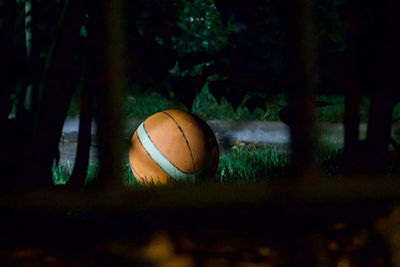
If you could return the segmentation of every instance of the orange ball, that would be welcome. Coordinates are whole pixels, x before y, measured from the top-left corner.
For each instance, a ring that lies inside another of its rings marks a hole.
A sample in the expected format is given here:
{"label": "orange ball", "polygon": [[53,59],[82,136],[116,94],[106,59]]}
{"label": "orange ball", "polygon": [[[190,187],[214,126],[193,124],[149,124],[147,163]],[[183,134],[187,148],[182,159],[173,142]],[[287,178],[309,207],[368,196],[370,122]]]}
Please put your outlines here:
{"label": "orange ball", "polygon": [[202,120],[196,116],[181,110],[167,110],[155,114],[146,119],[136,130],[131,139],[131,144],[129,152],[129,160],[132,173],[139,182],[151,182],[165,184],[170,179],[178,181],[195,182],[215,175],[218,166],[219,154],[218,144],[215,136],[210,127]]}

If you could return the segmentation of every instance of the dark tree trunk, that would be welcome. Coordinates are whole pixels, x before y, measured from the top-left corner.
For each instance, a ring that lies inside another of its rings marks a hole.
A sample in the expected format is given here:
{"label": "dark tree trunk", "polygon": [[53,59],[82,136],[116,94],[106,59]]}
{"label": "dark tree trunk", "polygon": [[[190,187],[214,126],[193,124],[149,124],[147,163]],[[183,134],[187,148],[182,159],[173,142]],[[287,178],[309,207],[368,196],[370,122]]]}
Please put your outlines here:
{"label": "dark tree trunk", "polygon": [[372,40],[369,45],[371,45],[369,50],[374,52],[370,58],[374,73],[377,78],[377,86],[372,93],[371,98],[371,103],[365,148],[366,152],[363,157],[365,160],[365,168],[366,173],[382,174],[387,171],[388,156],[392,122],[392,114],[394,106],[400,99],[400,77],[399,73],[400,65],[400,50],[399,52],[400,41],[397,35],[400,30],[400,20],[397,18],[400,11],[400,3],[388,0],[383,0],[378,2],[374,2],[373,8],[375,19],[372,28],[368,37]]}
{"label": "dark tree trunk", "polygon": [[85,54],[87,55],[84,73],[84,78],[80,99],[80,115],[79,126],[78,143],[74,167],[72,174],[68,182],[68,186],[72,188],[78,189],[84,186],[87,176],[90,155],[91,137],[91,129],[93,118],[95,92],[94,85],[95,87],[97,78],[92,70],[96,67],[94,64],[96,55],[92,52],[96,50],[96,41],[91,34],[94,30],[95,26],[91,20],[87,26],[89,34],[87,38],[87,49],[85,49]]}
{"label": "dark tree trunk", "polygon": [[38,185],[52,184],[51,175],[51,171],[54,159],[58,152],[58,147],[63,125],[76,85],[77,78],[74,72],[74,53],[76,52],[80,30],[83,20],[86,1],[65,1],[65,5],[63,11],[52,53],[43,85],[43,95],[37,123],[37,132],[34,140],[33,157],[31,161],[21,172],[19,181],[21,186]]}
{"label": "dark tree trunk", "polygon": [[361,95],[353,91],[347,91],[345,98],[345,103],[344,126],[344,161],[343,165],[344,169],[344,173],[349,175],[354,174],[359,170],[359,166],[358,168],[356,162],[359,162],[359,152],[361,144],[359,139],[360,113]]}
{"label": "dark tree trunk", "polygon": [[[31,32],[32,30],[31,52],[28,58],[28,73],[29,77],[27,82],[31,87],[31,93],[29,101],[30,106],[29,109],[32,115],[34,123],[33,127],[37,127],[37,123],[39,114],[40,100],[40,87],[43,76],[44,70],[40,63],[40,39],[38,26],[39,22],[39,17],[40,7],[38,2],[32,0],[32,21]],[[38,129],[34,129],[35,133]]]}
{"label": "dark tree trunk", "polygon": [[91,22],[96,26],[90,34],[97,45],[93,48],[96,60],[92,66],[93,76],[95,77],[93,87],[96,88],[96,109],[98,132],[99,161],[100,165],[99,176],[96,182],[96,188],[104,188],[121,184],[122,170],[122,146],[123,142],[122,129],[122,93],[125,75],[124,70],[124,44],[125,42],[123,34],[122,16],[123,12],[121,0],[112,1],[102,0],[97,2],[93,17],[95,21]]}
{"label": "dark tree trunk", "polygon": [[8,115],[10,114],[12,106],[12,102],[10,100],[10,94],[15,88],[16,77],[17,69],[15,55],[15,47],[13,43],[14,35],[14,29],[16,14],[16,1],[5,1],[0,8],[0,16],[2,24],[0,30],[0,83],[1,87],[0,92],[0,121],[4,121],[8,119]]}
{"label": "dark tree trunk", "polygon": [[312,178],[316,176],[319,170],[316,154],[317,144],[317,140],[314,109],[314,92],[316,87],[317,75],[317,62],[315,33],[313,27],[313,1],[305,1],[299,0],[289,8],[289,18],[287,23],[289,51],[289,70],[292,83],[289,95],[289,111],[292,118],[292,122],[290,126],[293,156],[292,161],[292,165],[295,176],[301,178]]}
{"label": "dark tree trunk", "polygon": [[350,175],[355,173],[360,170],[360,142],[359,137],[360,115],[360,107],[362,99],[362,96],[360,80],[360,59],[359,51],[361,43],[359,41],[359,34],[360,16],[359,3],[352,3],[349,8],[350,12],[347,16],[347,29],[346,33],[347,49],[342,56],[342,67],[341,80],[346,93],[345,94],[344,134],[344,161],[343,165],[345,173]]}
{"label": "dark tree trunk", "polygon": [[[30,40],[25,40],[25,51],[26,65],[24,69],[25,72],[23,78],[23,82],[21,91],[18,95],[16,106],[16,118],[18,122],[30,136],[35,136],[37,129],[37,125],[39,113],[40,95],[40,86],[43,78],[44,68],[40,64],[40,51],[39,20],[40,9],[41,7],[37,1],[29,1],[30,9],[25,9],[26,14],[25,15],[25,37],[27,37],[26,31],[29,31]],[[25,4],[29,2],[27,0]]]}
{"label": "dark tree trunk", "polygon": [[371,103],[365,147],[365,152],[362,156],[364,165],[364,172],[372,174],[383,174],[387,172],[388,165],[388,160],[389,146],[391,138],[392,115],[395,104],[399,101],[399,97],[395,90],[389,89],[387,90],[378,90],[371,96]]}
{"label": "dark tree trunk", "polygon": [[[78,139],[78,143],[74,167],[72,174],[68,182],[68,186],[75,188],[79,188],[83,186],[86,180],[89,162],[90,151],[91,141],[91,128],[93,115],[93,111],[94,97],[92,89],[90,86],[83,86],[81,96],[80,111],[79,130]],[[86,79],[91,79],[86,76]],[[90,70],[86,70],[87,72]]]}

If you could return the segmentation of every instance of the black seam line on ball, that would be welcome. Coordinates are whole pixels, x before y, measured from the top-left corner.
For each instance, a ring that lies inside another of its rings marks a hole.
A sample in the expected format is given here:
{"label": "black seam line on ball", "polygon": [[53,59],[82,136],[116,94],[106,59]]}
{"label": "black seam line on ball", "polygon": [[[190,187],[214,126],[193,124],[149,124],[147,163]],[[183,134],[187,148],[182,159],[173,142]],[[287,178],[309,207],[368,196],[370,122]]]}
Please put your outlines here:
{"label": "black seam line on ball", "polygon": [[168,113],[164,111],[163,113],[164,113],[170,117],[175,123],[183,136],[187,145],[191,158],[192,161],[193,171],[195,171],[195,167],[193,155],[188,141],[183,130],[176,120]]}
{"label": "black seam line on ball", "polygon": [[134,175],[135,179],[140,180],[138,179],[142,179],[142,177],[140,177],[140,176],[136,170],[133,165],[130,165],[132,169],[133,177]]}
{"label": "black seam line on ball", "polygon": [[[160,151],[151,138],[146,129],[145,124],[144,122],[143,124],[143,128],[145,132],[152,144],[156,147],[160,154],[164,156],[168,161],[169,162],[177,169],[183,173],[187,174],[191,174],[192,173],[185,172],[182,170],[178,168],[178,167],[168,160],[168,158]],[[160,166],[156,160],[149,154],[147,150],[142,143],[138,135],[138,139],[141,145],[145,151],[146,153],[160,168],[162,170],[169,176],[171,177],[169,173]]]}

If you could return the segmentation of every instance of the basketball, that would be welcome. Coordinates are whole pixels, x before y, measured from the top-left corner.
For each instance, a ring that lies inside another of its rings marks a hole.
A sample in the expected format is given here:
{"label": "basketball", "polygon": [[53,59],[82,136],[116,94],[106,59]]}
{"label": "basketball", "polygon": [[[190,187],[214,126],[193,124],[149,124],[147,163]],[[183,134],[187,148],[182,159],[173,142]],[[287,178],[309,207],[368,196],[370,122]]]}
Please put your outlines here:
{"label": "basketball", "polygon": [[205,121],[194,115],[181,110],[167,110],[157,113],[149,117],[143,122],[139,126],[132,136],[129,152],[129,161],[132,173],[138,182],[151,182],[165,184],[170,180],[172,181],[195,182],[215,176],[218,164],[219,156],[218,144],[215,135]]}

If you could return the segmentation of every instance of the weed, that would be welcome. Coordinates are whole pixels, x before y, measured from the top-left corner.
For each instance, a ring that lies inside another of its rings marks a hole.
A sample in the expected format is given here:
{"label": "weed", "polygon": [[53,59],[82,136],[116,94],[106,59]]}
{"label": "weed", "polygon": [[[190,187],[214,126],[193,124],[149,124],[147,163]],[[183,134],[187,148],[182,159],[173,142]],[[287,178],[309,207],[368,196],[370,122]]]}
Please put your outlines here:
{"label": "weed", "polygon": [[56,185],[65,185],[69,179],[70,176],[72,172],[72,169],[69,161],[66,161],[65,164],[60,164],[56,165],[54,164],[52,168],[53,180],[53,184]]}

